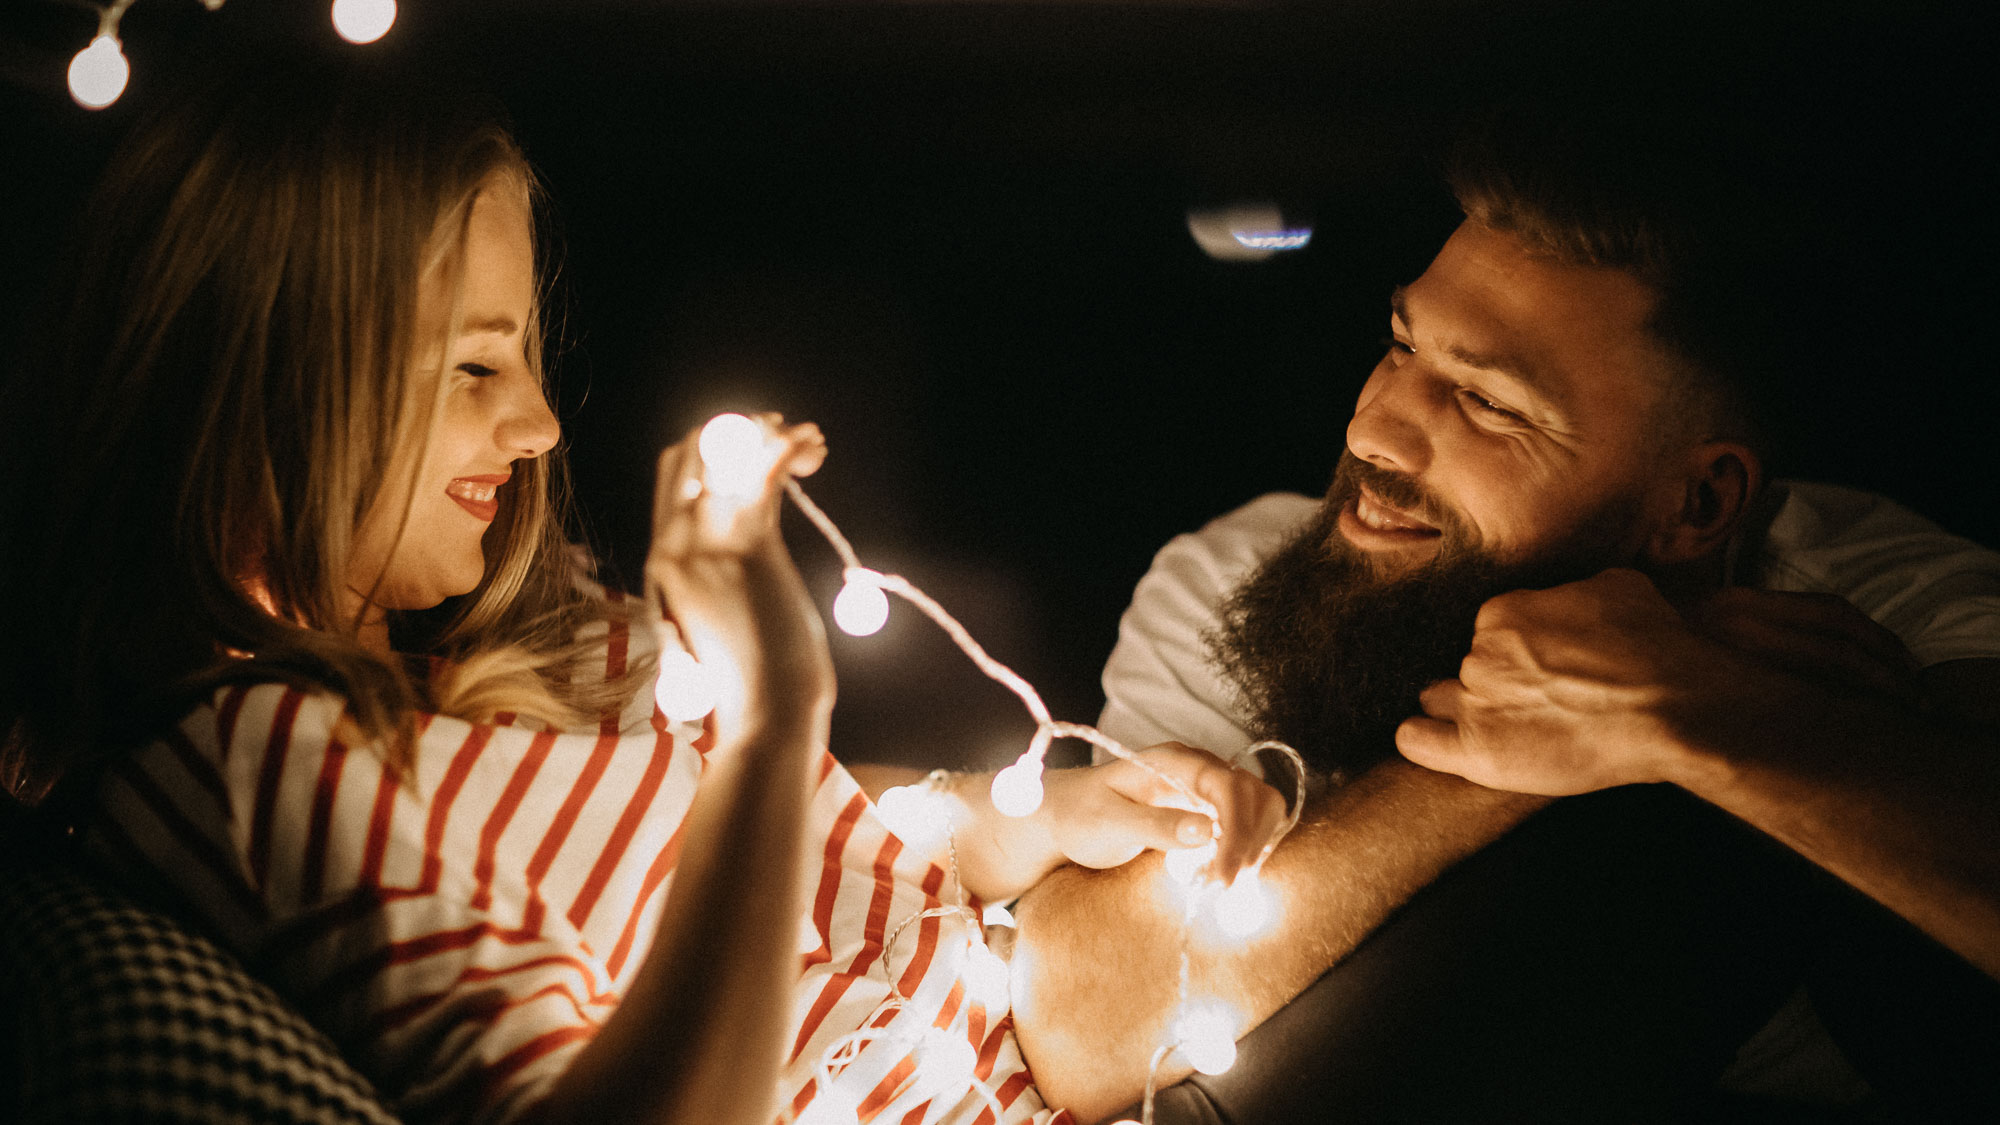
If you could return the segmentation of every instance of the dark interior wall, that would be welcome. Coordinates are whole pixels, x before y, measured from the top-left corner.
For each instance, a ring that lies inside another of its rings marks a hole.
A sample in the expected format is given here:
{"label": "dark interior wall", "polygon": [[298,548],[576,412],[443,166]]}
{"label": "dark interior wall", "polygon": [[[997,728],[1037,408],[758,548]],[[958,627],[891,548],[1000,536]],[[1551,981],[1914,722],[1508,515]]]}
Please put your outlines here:
{"label": "dark interior wall", "polygon": [[[1678,105],[1755,120],[1832,216],[1827,233],[1861,261],[1830,347],[1795,395],[1810,438],[1796,469],[1889,492],[1974,537],[2000,542],[1987,424],[2000,405],[1990,374],[1993,138],[1972,124],[1991,97],[1991,43],[1968,4],[1674,4],[1363,2],[1296,7],[1229,4],[665,4],[626,0],[413,0],[382,44],[347,48],[324,29],[322,5],[139,3],[124,24],[134,86],[112,110],[88,115],[61,93],[62,69],[93,23],[76,5],[28,0],[1,15],[6,329],[19,336],[84,184],[169,74],[248,50],[343,51],[398,65],[448,58],[467,65],[504,98],[551,189],[564,247],[560,406],[594,540],[636,582],[653,449],[719,408],[775,409],[825,425],[834,457],[809,487],[873,565],[906,573],[962,615],[991,650],[1045,689],[1059,717],[1094,717],[1097,675],[1131,585],[1163,540],[1270,488],[1321,489],[1384,326],[1387,289],[1419,272],[1455,219],[1433,165],[1453,127],[1481,105],[1530,93],[1561,101]],[[1002,690],[978,677],[927,624],[902,611],[877,638],[835,641],[843,681],[836,749],[849,758],[998,761],[1017,751],[1031,728]],[[1210,262],[1186,235],[1190,204],[1267,197],[1315,220],[1309,249],[1257,265]],[[811,583],[832,595],[836,563],[801,520],[792,542]]]}

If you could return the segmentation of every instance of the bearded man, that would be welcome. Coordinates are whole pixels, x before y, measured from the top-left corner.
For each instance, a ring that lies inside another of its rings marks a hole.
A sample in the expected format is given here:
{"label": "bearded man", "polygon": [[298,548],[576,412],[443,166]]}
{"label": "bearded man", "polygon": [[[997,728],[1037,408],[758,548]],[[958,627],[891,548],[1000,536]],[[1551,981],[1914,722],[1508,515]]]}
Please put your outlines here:
{"label": "bearded man", "polygon": [[[1269,496],[1167,545],[1138,589],[1107,671],[1104,730],[1134,746],[1175,740],[1230,756],[1254,738],[1282,738],[1303,751],[1318,784],[1301,823],[1265,869],[1284,906],[1276,928],[1243,944],[1189,944],[1189,990],[1233,1005],[1246,1040],[1234,1120],[1607,1120],[1694,1114],[1727,1065],[1755,1069],[1758,1048],[1840,1008],[1879,1033],[1847,1054],[1895,1053],[1896,1020],[1943,1020],[1935,1001],[1991,1015],[2000,968],[2000,558],[1876,497],[1826,486],[1766,481],[1759,381],[1785,372],[1779,258],[1729,199],[1703,214],[1680,193],[1687,170],[1534,130],[1489,134],[1462,151],[1452,181],[1466,217],[1422,275],[1393,294],[1387,349],[1362,390],[1326,497]],[[1015,1012],[1021,1045],[1049,1102],[1094,1121],[1137,1098],[1175,1012],[1181,919],[1160,905],[1156,857],[1110,872],[1060,871],[1021,902]],[[1774,1048],[1763,1089],[1851,1101],[1865,1092],[1843,1060],[1801,1040]],[[1946,1085],[1997,1041],[1991,1017],[1971,1040],[1947,1031],[1922,1049]],[[1893,988],[1798,991],[1814,980],[1869,977],[1851,962],[1863,948],[1898,961]],[[1991,1095],[1983,1076],[1959,1088],[1921,1083],[1937,1106]],[[1781,1005],[1791,1016],[1742,1046]]]}

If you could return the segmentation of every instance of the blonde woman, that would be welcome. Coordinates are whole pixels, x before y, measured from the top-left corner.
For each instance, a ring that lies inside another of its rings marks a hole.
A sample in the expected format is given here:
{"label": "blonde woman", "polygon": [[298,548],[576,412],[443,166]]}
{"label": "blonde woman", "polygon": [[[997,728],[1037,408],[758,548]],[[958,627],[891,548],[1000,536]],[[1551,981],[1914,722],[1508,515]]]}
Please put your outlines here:
{"label": "blonde woman", "polygon": [[[603,592],[568,543],[559,426],[544,397],[532,173],[503,128],[437,93],[295,75],[188,102],[136,132],[98,193],[57,344],[8,385],[5,413],[20,439],[8,447],[0,715],[9,790],[75,822],[91,857],[217,934],[327,1029],[409,1120],[764,1121],[794,1113],[971,1121],[997,1100],[1009,1121],[1047,1120],[1004,1019],[955,987],[964,956],[922,912],[954,898],[943,852],[898,840],[824,748],[835,686],[819,622],[775,528],[781,481],[814,470],[826,452],[816,428],[766,419],[776,451],[758,492],[718,499],[690,441],[661,455],[645,599]],[[1013,895],[1065,860],[1101,866],[1219,834],[1225,873],[1253,857],[1281,815],[1276,794],[1203,754],[1166,747],[1153,760],[1213,803],[1215,816],[1185,809],[1148,774],[1125,764],[1052,774],[1044,810],[1020,821],[994,815],[975,779],[949,785],[963,885],[976,901]],[[741,674],[706,724],[672,723],[652,703],[659,642]],[[924,1042],[871,1032],[843,1060],[840,1092],[821,1079],[821,1056],[857,1027],[928,1027],[971,1048],[977,1074],[919,1080]]]}

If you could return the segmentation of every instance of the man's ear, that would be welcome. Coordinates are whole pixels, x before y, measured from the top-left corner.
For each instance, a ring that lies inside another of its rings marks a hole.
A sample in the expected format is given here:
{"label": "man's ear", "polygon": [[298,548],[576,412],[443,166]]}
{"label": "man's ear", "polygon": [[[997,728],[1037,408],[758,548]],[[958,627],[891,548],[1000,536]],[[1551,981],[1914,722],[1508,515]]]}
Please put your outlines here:
{"label": "man's ear", "polygon": [[1647,559],[1657,566],[1670,566],[1706,558],[1724,545],[1736,529],[1763,484],[1761,459],[1747,446],[1739,442],[1719,440],[1699,444],[1685,452],[1679,473],[1661,485],[1679,491],[1678,504],[1659,522],[1647,544]]}

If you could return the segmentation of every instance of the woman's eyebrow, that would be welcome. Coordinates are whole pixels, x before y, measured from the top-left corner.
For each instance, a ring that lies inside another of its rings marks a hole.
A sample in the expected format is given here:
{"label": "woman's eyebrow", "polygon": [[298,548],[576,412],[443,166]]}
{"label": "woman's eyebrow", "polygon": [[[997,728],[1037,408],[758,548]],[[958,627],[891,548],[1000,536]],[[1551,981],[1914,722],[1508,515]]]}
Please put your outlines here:
{"label": "woman's eyebrow", "polygon": [[502,315],[468,320],[461,324],[460,336],[479,334],[496,334],[504,336],[519,334],[520,327],[512,318]]}

